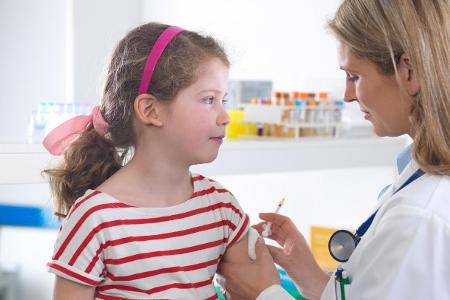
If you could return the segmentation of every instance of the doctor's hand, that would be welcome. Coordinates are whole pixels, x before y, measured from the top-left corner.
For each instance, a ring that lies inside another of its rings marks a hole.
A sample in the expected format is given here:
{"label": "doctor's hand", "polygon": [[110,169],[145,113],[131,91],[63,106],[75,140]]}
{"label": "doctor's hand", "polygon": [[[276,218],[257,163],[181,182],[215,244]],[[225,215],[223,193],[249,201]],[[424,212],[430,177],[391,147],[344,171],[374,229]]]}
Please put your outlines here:
{"label": "doctor's hand", "polygon": [[243,299],[256,299],[259,294],[265,289],[275,284],[280,284],[280,279],[279,274],[275,267],[273,260],[262,238],[259,238],[255,244],[256,260],[254,261],[249,259],[245,262],[236,262],[222,261],[219,266],[217,273],[223,277],[218,279],[218,282],[227,292],[232,300]]}
{"label": "doctor's hand", "polygon": [[[267,246],[275,262],[282,267],[295,282],[299,288],[302,295],[309,299],[319,299],[330,277],[323,272],[315,260],[309,247],[304,237],[299,231],[291,219],[285,216],[273,213],[262,213],[258,216],[263,220],[268,222],[272,222],[271,229],[271,234],[267,237],[277,242],[282,248],[269,245]],[[253,226],[261,235],[265,222]]]}

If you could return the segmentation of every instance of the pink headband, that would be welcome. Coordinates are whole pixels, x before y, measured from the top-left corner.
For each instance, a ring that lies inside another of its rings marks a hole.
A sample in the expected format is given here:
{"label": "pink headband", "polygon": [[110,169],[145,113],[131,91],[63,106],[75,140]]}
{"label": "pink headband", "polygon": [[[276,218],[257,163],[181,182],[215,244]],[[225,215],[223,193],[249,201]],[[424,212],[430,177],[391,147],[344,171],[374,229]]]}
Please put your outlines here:
{"label": "pink headband", "polygon": [[138,92],[138,96],[139,95],[147,93],[152,77],[155,68],[158,61],[164,50],[173,38],[185,30],[181,28],[174,26],[170,26],[164,30],[158,38],[151,50],[149,55],[148,55],[146,63],[141,80]]}
{"label": "pink headband", "polygon": [[[103,119],[99,106],[95,106],[90,115],[83,115],[77,116],[63,123],[51,131],[45,138],[43,142],[44,147],[53,155],[58,155],[62,154],[69,144],[88,128],[88,126],[92,123],[96,131],[103,137],[108,131],[109,124]],[[158,61],[164,50],[173,38],[178,34],[185,30],[181,28],[172,26],[164,30],[158,38],[151,50],[148,56],[139,87],[138,95],[147,93],[152,77],[155,68]]]}

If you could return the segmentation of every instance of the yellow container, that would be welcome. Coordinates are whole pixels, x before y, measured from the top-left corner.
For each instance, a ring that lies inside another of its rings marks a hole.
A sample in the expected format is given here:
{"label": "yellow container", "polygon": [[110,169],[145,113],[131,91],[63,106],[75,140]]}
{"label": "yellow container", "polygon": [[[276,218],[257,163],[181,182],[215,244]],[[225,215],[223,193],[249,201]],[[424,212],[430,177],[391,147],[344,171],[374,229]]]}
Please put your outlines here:
{"label": "yellow container", "polygon": [[251,135],[255,135],[253,136],[257,135],[257,127],[256,123],[252,123],[252,122],[250,123],[246,123],[245,128],[244,134]]}
{"label": "yellow container", "polygon": [[235,139],[239,137],[240,135],[244,135],[247,134],[247,126],[244,122],[244,111],[240,110],[229,110],[231,111],[227,111],[227,112],[230,117],[230,122],[227,127],[227,131],[226,136],[229,139]]}
{"label": "yellow container", "polygon": [[315,226],[311,226],[310,234],[311,248],[313,254],[317,262],[322,269],[330,271],[336,269],[339,263],[333,259],[329,253],[328,246],[328,242],[331,235],[338,229],[332,228]]}

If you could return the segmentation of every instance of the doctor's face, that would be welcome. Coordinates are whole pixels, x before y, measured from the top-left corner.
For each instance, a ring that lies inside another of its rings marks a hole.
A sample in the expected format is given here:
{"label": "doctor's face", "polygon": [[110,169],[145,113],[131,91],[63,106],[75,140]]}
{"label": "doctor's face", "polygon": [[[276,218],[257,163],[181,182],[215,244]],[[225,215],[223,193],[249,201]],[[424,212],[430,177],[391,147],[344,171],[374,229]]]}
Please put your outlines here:
{"label": "doctor's face", "polygon": [[379,136],[397,136],[410,133],[410,124],[409,117],[411,109],[411,98],[403,92],[396,78],[395,74],[389,75],[383,74],[375,64],[368,60],[357,57],[347,46],[339,42],[338,45],[338,61],[341,69],[346,72],[346,81],[344,99],[347,102],[357,101],[365,119],[369,121],[373,124],[375,133]]}

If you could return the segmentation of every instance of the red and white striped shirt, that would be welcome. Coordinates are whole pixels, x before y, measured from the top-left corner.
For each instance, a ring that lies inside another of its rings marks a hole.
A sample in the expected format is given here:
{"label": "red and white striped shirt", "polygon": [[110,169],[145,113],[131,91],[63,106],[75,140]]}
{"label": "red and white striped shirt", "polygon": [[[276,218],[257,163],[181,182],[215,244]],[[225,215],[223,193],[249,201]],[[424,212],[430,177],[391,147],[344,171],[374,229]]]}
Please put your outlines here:
{"label": "red and white striped shirt", "polygon": [[129,205],[99,191],[88,190],[85,195],[75,202],[64,222],[55,245],[52,261],[48,263],[49,271],[57,275],[79,283],[96,287],[96,299],[217,299],[216,292],[212,281],[219,262],[227,248],[245,235],[249,226],[249,220],[232,194],[216,182],[199,175],[193,175],[194,192],[190,199],[176,206],[157,208],[142,208]]}

